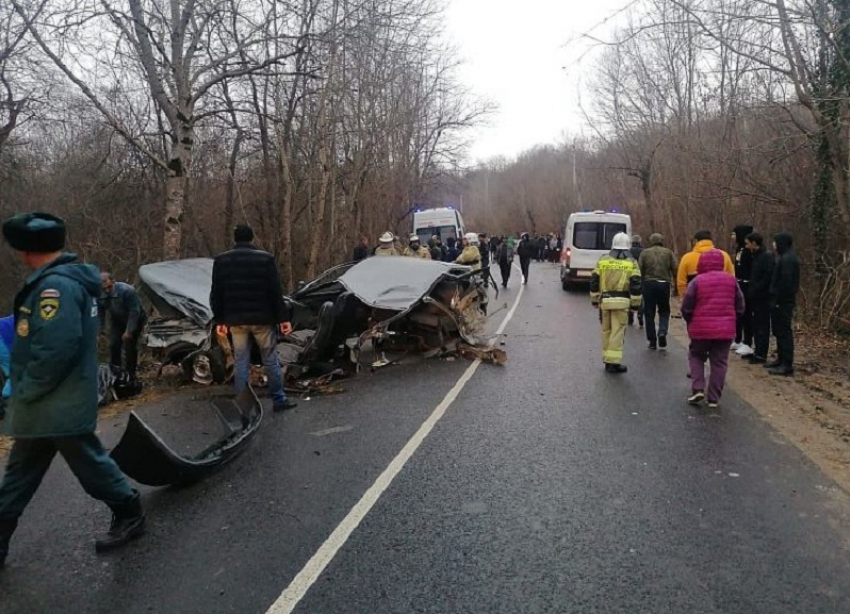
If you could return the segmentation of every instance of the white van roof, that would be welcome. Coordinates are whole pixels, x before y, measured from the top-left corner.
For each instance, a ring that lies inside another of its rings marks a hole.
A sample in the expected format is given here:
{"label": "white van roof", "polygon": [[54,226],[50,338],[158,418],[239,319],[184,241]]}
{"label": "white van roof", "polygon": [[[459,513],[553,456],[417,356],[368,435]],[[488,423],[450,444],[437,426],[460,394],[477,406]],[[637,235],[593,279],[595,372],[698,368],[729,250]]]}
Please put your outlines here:
{"label": "white van roof", "polygon": [[594,211],[576,212],[569,215],[570,220],[578,218],[592,219],[596,217],[602,216],[614,219],[630,219],[630,215],[617,212],[608,212],[601,210]]}

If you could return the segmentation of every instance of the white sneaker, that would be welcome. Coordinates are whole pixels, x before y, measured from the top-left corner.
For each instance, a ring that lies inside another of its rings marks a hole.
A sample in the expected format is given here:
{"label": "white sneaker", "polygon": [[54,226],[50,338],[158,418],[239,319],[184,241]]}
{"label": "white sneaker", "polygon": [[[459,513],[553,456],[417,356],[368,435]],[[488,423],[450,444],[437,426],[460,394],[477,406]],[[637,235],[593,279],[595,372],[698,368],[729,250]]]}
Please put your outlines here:
{"label": "white sneaker", "polygon": [[741,344],[734,342],[731,345],[731,350],[733,351],[737,351],[741,346]]}
{"label": "white sneaker", "polygon": [[753,349],[749,346],[742,343],[736,350],[736,354],[740,356],[748,356],[754,353]]}

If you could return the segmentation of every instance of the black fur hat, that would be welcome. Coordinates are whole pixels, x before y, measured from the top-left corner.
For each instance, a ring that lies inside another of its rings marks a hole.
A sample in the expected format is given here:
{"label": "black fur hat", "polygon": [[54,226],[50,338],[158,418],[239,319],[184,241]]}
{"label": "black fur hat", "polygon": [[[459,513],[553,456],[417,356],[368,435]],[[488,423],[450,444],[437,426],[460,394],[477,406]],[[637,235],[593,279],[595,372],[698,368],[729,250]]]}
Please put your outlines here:
{"label": "black fur hat", "polygon": [[38,212],[16,214],[3,222],[3,235],[14,250],[23,252],[50,253],[60,251],[65,247],[66,229],[64,221],[60,218],[51,214]]}

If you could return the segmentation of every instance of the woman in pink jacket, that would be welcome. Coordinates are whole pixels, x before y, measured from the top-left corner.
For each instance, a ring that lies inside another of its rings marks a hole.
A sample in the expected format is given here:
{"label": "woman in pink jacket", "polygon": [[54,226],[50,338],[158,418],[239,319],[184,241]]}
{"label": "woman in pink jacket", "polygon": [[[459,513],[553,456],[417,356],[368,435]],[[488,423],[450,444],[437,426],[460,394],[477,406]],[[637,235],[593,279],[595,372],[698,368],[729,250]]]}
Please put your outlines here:
{"label": "woman in pink jacket", "polygon": [[708,358],[711,369],[707,392],[708,407],[717,407],[725,383],[730,347],[736,335],[736,322],[738,317],[743,314],[745,307],[744,297],[734,277],[724,271],[724,254],[719,250],[713,249],[700,254],[697,270],[697,277],[689,284],[682,303],[682,315],[687,323],[690,340],[689,359],[692,387],[692,394],[687,401],[693,405],[698,405],[706,398],[705,363]]}

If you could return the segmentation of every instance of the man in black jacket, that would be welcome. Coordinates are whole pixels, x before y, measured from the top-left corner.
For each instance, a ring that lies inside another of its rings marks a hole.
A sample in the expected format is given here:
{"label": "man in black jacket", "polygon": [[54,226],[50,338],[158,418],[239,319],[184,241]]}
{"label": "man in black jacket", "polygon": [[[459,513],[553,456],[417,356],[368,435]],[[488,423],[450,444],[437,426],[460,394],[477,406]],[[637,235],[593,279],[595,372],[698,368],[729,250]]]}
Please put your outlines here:
{"label": "man in black jacket", "polygon": [[527,233],[523,233],[517,249],[517,254],[519,255],[521,271],[523,277],[522,284],[527,285],[529,273],[529,269],[531,260],[536,254],[536,246],[532,242]]}
{"label": "man in black jacket", "polygon": [[751,232],[745,239],[746,248],[752,255],[749,281],[745,286],[746,291],[745,296],[747,307],[751,313],[751,322],[754,345],[752,354],[746,357],[751,364],[763,364],[767,362],[767,355],[769,347],[771,310],[770,305],[770,289],[774,266],[774,256],[764,247],[764,238],[760,233]]}
{"label": "man in black jacket", "polygon": [[211,297],[211,305],[219,334],[230,332],[233,342],[235,365],[235,390],[238,395],[247,387],[250,369],[250,342],[253,337],[261,352],[275,411],[281,411],[293,408],[297,405],[286,398],[276,347],[279,332],[285,336],[292,331],[288,309],[282,294],[277,266],[272,255],[257,248],[252,244],[254,236],[252,229],[246,225],[236,226],[234,234],[235,244],[234,248],[217,256],[214,261]]}
{"label": "man in black jacket", "polygon": [[[732,238],[735,242],[734,261],[735,275],[746,301],[749,301],[748,285],[750,284],[753,256],[752,252],[746,248],[746,237],[753,232],[753,227],[748,225],[739,225],[734,228]],[[753,336],[752,311],[751,306],[747,304],[743,315],[737,318],[736,329],[736,337],[731,347],[739,355],[743,357],[752,355]]]}
{"label": "man in black jacket", "polygon": [[777,255],[770,288],[771,320],[774,335],[777,342],[777,360],[765,365],[772,375],[792,375],[794,371],[794,344],[792,326],[792,321],[800,279],[800,266],[799,261],[792,247],[793,239],[790,233],[782,232],[775,235],[773,239],[775,251]]}

